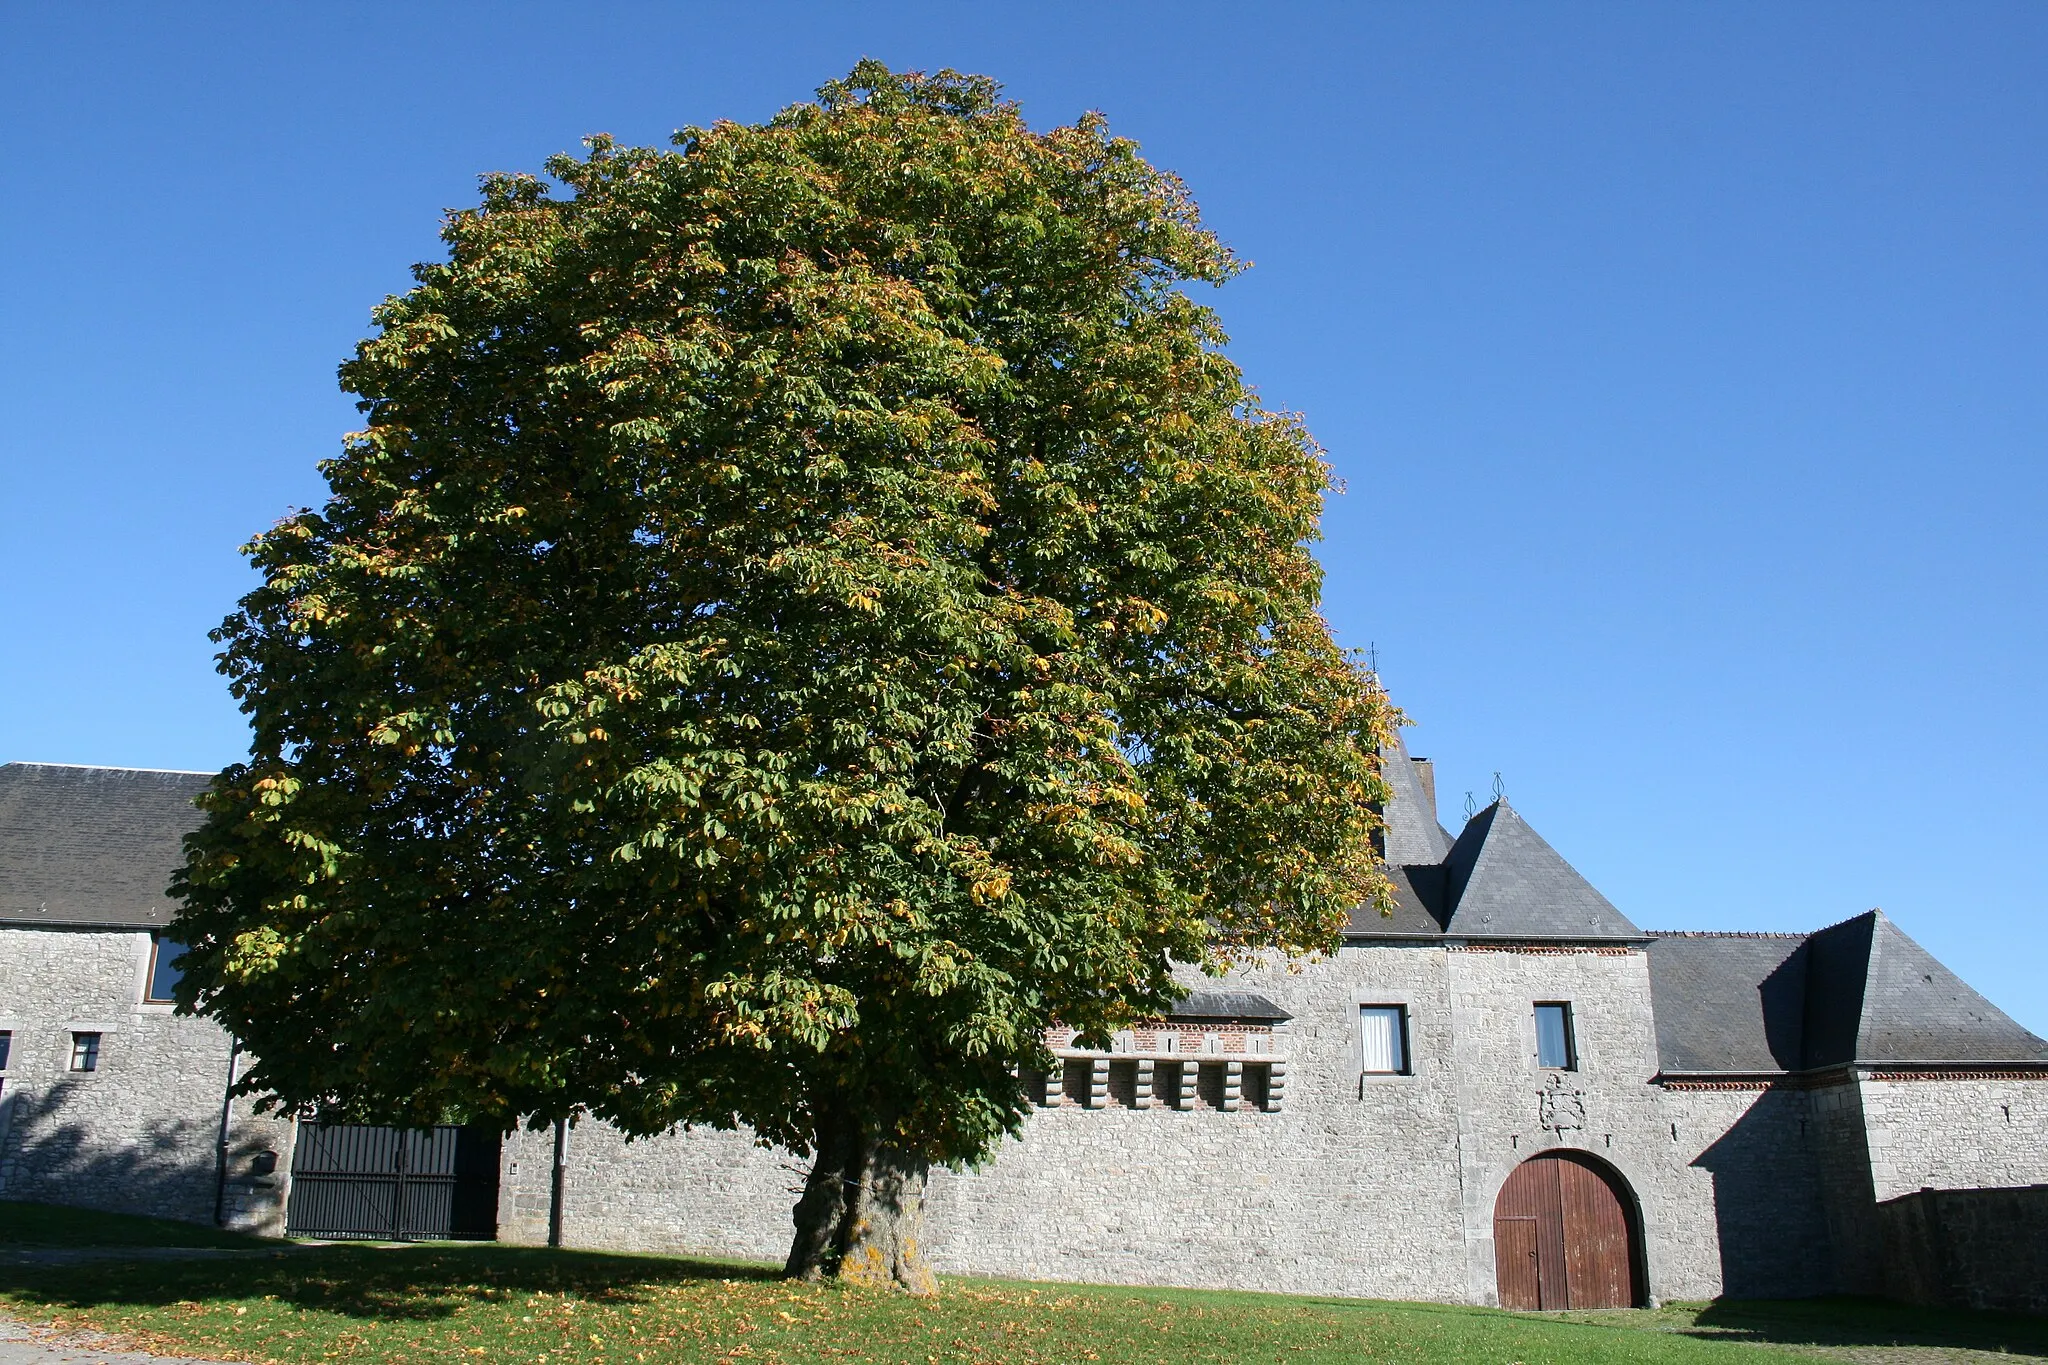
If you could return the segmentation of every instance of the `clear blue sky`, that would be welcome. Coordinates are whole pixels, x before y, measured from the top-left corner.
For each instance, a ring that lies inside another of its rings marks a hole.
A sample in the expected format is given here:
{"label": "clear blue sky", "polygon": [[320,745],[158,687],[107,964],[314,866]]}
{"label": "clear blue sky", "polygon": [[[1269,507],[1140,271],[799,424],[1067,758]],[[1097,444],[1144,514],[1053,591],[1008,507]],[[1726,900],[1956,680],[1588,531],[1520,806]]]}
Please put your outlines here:
{"label": "clear blue sky", "polygon": [[2048,766],[2042,715],[2048,473],[2048,6],[1855,4],[1162,5],[9,5],[0,10],[0,136],[7,140],[0,263],[0,758],[211,769],[246,745],[204,635],[250,582],[234,548],[289,507],[321,500],[315,467],[356,417],[332,378],[376,302],[436,251],[439,211],[471,201],[479,171],[530,168],[594,130],[654,142],[685,123],[762,118],[871,54],[901,68],[948,65],[998,76],[1041,127],[1094,107],[1190,183],[1214,227],[1258,267],[1217,296],[1239,359],[1271,403],[1304,411],[1349,485],[1326,516],[1327,609],[1345,642],[1376,646],[1418,752],[1438,760],[1447,824],[1501,772],[1511,801],[1628,914],[1645,927],[1811,929],[1876,905],[2035,1031],[2048,1034],[2048,850],[2033,813]]}

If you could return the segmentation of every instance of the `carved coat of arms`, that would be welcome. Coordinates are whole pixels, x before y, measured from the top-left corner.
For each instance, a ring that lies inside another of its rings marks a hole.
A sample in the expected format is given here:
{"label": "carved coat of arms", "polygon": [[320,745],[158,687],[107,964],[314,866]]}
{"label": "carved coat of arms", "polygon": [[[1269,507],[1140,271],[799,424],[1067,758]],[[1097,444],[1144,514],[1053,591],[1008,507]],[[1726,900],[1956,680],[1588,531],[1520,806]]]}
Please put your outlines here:
{"label": "carved coat of arms", "polygon": [[1539,1096],[1539,1123],[1542,1128],[1558,1133],[1583,1129],[1586,1123],[1586,1110],[1583,1090],[1567,1088],[1565,1077],[1560,1074],[1552,1074]]}

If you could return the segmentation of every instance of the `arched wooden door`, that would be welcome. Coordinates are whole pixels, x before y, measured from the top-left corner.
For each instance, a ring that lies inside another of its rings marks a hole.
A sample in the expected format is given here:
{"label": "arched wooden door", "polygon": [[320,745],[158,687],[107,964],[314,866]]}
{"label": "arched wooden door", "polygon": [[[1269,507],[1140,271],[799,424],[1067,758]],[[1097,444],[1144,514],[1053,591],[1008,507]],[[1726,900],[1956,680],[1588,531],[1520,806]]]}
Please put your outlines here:
{"label": "arched wooden door", "polygon": [[1497,1198],[1494,1223],[1498,1291],[1501,1307],[1528,1310],[1632,1307],[1638,1301],[1632,1221],[1619,1179],[1596,1165],[1567,1153],[1550,1153],[1531,1158],[1510,1175]]}

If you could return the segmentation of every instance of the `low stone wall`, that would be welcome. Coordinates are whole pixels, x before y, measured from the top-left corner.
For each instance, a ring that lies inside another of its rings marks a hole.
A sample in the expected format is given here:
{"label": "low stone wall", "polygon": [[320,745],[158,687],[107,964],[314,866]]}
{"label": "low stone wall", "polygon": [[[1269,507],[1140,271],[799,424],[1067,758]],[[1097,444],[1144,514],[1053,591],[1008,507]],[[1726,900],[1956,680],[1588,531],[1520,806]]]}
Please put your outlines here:
{"label": "low stone wall", "polygon": [[2048,1314],[2048,1184],[2019,1187],[1972,1189],[1924,1189],[1877,1205],[1886,1256],[1886,1290],[1891,1296],[1918,1304]]}

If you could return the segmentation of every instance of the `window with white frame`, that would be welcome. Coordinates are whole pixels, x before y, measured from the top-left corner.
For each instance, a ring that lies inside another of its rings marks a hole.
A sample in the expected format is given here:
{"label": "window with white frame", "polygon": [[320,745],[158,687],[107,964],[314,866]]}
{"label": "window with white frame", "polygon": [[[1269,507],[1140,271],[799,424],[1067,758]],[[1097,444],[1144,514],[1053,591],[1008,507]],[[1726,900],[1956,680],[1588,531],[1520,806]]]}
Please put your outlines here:
{"label": "window with white frame", "polygon": [[1548,1002],[1535,1004],[1535,1016],[1538,1065],[1545,1068],[1563,1070],[1575,1070],[1577,1064],[1576,1047],[1570,1003]]}
{"label": "window with white frame", "polygon": [[1406,1007],[1401,1005],[1360,1005],[1361,1071],[1366,1074],[1387,1075],[1409,1074]]}
{"label": "window with white frame", "polygon": [[9,1066],[11,1050],[12,1034],[10,1030],[0,1030],[0,1071],[5,1071]]}
{"label": "window with white frame", "polygon": [[102,1035],[97,1031],[73,1032],[70,1070],[77,1072],[95,1072],[98,1068]]}

